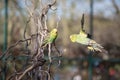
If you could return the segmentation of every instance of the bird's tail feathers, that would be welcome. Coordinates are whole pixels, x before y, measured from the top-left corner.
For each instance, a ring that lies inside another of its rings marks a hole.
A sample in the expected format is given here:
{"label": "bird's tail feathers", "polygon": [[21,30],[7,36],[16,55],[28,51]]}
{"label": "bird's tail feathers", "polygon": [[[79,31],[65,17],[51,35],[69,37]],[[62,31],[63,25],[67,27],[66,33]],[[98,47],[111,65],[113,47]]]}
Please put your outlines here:
{"label": "bird's tail feathers", "polygon": [[99,44],[97,44],[97,47],[101,48],[105,48]]}
{"label": "bird's tail feathers", "polygon": [[108,51],[106,49],[102,48],[102,53],[108,54]]}
{"label": "bird's tail feathers", "polygon": [[104,49],[101,45],[98,46],[88,46],[87,48],[92,51],[95,52],[106,53],[107,55],[108,51]]}

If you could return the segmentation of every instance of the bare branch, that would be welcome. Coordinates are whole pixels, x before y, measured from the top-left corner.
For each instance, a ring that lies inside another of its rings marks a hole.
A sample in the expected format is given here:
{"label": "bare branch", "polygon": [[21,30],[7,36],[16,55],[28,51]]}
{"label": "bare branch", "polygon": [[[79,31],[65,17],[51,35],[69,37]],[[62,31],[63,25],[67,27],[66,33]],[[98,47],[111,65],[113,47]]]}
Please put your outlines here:
{"label": "bare branch", "polygon": [[[59,51],[55,45],[54,45],[57,53],[58,53],[56,57],[56,55],[53,57],[54,54],[51,54],[52,50],[53,43],[46,44],[44,47],[42,45],[44,44],[44,40],[48,37],[46,36],[49,35],[47,21],[47,14],[49,10],[49,9],[53,9],[51,8],[54,4],[55,6],[56,1],[57,0],[55,0],[51,3],[46,4],[43,8],[40,8],[41,13],[39,15],[39,11],[36,11],[40,9],[38,9],[38,5],[36,6],[35,4],[39,4],[37,3],[33,0],[25,0],[26,7],[28,11],[29,17],[27,21],[26,22],[25,29],[24,27],[23,38],[25,39],[21,40],[17,41],[17,42],[10,46],[2,56],[0,56],[0,59],[4,59],[2,58],[5,57],[6,62],[10,60],[9,55],[10,57],[12,53],[10,53],[15,47],[21,43],[24,43],[25,45],[25,51],[27,51],[27,54],[24,55],[25,56],[27,55],[27,59],[29,55],[29,59],[28,59],[24,62],[22,63],[25,63],[20,70],[17,70],[16,65],[17,67],[16,61],[14,60],[11,62],[15,65],[12,65],[12,66],[14,69],[13,73],[9,78],[8,80],[20,80],[25,78],[23,77],[27,77],[26,76],[31,78],[32,79],[34,78],[30,77],[31,75],[37,78],[37,77],[41,76],[41,77],[45,75],[43,74],[38,74],[44,72],[47,76],[48,80],[50,80],[52,79],[50,70],[51,70],[52,65],[56,62],[58,63],[58,67],[59,66],[61,61],[56,60],[56,61],[54,60],[57,58],[61,57],[61,55]],[[27,28],[28,24],[28,23],[33,24],[29,27],[31,31],[31,35],[28,39],[26,35],[28,27]],[[48,57],[47,61],[49,61],[49,63],[46,63],[45,65],[46,60],[44,58],[45,58],[44,55],[47,48],[47,55],[48,53],[47,57]],[[41,67],[44,65],[48,67],[48,69],[43,70]],[[58,20],[56,28],[58,28],[59,21]],[[32,74],[35,73],[35,75]],[[12,56],[15,57],[17,56]],[[49,65],[50,62],[50,66]],[[39,1],[40,3],[40,0]]]}
{"label": "bare branch", "polygon": [[48,44],[48,55],[50,63],[52,62],[51,57],[51,44]]}
{"label": "bare branch", "polygon": [[[31,37],[27,39],[23,40],[20,40],[18,41],[14,44],[9,47],[0,57],[0,59],[1,59],[9,53],[9,51],[20,43],[23,42],[30,40],[31,40],[32,37],[36,36],[36,34],[32,35],[31,36]],[[37,35],[38,35],[38,34],[37,33]]]}
{"label": "bare branch", "polygon": [[116,14],[119,14],[119,10],[120,11],[118,6],[115,1],[116,0],[112,0],[113,7],[115,8],[116,12]]}
{"label": "bare branch", "polygon": [[31,66],[22,73],[23,74],[19,76],[18,80],[21,80],[24,75],[28,72],[32,70],[34,67],[34,65]]}

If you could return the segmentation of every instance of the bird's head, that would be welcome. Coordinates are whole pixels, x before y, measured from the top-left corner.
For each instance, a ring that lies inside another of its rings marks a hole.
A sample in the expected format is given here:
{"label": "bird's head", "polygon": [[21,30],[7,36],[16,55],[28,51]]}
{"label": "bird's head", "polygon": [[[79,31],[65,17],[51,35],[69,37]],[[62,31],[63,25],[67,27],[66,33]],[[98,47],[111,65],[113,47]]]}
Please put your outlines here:
{"label": "bird's head", "polygon": [[73,34],[74,35],[70,35],[70,40],[73,42],[77,41],[76,40],[77,35]]}
{"label": "bird's head", "polygon": [[57,29],[55,27],[50,33],[52,34],[57,33]]}

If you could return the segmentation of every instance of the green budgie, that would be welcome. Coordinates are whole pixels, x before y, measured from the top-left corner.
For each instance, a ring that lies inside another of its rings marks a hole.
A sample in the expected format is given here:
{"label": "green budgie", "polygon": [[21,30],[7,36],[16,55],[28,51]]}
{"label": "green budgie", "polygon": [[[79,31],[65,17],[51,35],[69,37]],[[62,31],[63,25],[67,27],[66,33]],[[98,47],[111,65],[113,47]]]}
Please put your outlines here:
{"label": "green budgie", "polygon": [[42,47],[46,47],[47,44],[49,49],[48,48],[48,53],[50,64],[52,62],[51,55],[51,49],[50,51],[51,48],[50,47],[52,43],[54,44],[56,43],[54,43],[58,35],[57,30],[56,28],[52,29],[48,35],[46,37],[42,45]]}
{"label": "green budgie", "polygon": [[55,41],[58,35],[57,30],[55,27],[54,29],[52,29],[44,41],[43,45],[41,46],[46,46],[47,44],[52,43]]}
{"label": "green budgie", "polygon": [[92,51],[97,51],[102,52],[101,48],[102,49],[103,48],[100,44],[96,43],[97,42],[93,40],[89,38],[88,39],[88,34],[86,33],[82,30],[81,29],[79,34],[74,34],[70,35],[70,39],[72,42],[76,42],[84,45],[87,45],[87,48]]}

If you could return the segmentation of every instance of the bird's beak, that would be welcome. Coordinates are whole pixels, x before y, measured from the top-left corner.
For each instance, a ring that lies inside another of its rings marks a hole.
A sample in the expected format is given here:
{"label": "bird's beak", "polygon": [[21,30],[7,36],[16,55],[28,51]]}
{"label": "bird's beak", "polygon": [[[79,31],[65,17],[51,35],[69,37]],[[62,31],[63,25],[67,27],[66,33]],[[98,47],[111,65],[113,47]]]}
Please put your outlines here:
{"label": "bird's beak", "polygon": [[70,40],[72,37],[73,36],[70,36]]}
{"label": "bird's beak", "polygon": [[72,35],[70,35],[70,40],[73,42],[75,42]]}

